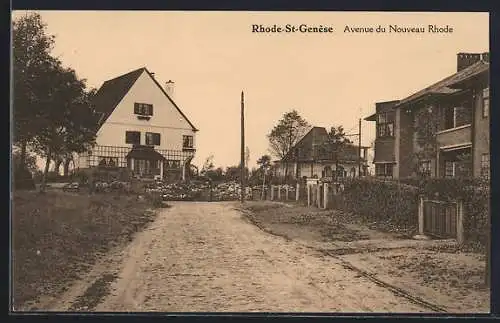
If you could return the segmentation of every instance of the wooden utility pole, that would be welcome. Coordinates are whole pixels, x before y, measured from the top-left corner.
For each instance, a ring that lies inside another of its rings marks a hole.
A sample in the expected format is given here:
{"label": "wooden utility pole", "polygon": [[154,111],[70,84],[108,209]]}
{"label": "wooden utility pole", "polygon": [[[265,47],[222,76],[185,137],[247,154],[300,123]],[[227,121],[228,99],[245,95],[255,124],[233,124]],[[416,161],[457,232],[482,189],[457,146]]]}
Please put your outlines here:
{"label": "wooden utility pole", "polygon": [[241,95],[241,164],[240,162],[241,168],[241,199],[241,203],[244,203],[245,199],[246,188],[245,185],[245,147],[244,126],[244,93],[242,90]]}
{"label": "wooden utility pole", "polygon": [[359,119],[358,134],[358,177],[361,177],[361,162],[362,164],[361,157],[361,118]]}

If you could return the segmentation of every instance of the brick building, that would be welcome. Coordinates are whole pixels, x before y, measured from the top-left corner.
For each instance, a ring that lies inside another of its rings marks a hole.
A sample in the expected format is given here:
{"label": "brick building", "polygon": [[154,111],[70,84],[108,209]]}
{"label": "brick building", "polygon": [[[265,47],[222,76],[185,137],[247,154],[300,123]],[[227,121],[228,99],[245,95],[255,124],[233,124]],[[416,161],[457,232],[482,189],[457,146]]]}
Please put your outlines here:
{"label": "brick building", "polygon": [[480,54],[460,53],[457,56],[457,72],[403,99],[376,103],[376,112],[364,120],[376,122],[376,133],[374,162],[377,176],[400,178],[418,175],[437,177],[480,176],[489,177],[489,137],[489,53]]}

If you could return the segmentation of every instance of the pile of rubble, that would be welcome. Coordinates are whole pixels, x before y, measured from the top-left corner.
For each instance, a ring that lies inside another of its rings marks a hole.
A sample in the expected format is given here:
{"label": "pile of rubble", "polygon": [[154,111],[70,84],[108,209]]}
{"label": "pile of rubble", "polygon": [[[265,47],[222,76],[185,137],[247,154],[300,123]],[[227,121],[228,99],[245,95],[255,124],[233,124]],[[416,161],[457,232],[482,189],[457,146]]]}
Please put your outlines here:
{"label": "pile of rubble", "polygon": [[[160,194],[165,201],[183,200],[200,201],[227,201],[238,200],[240,197],[241,187],[239,183],[235,182],[228,182],[211,185],[209,182],[194,182],[184,183],[180,182],[176,183],[168,183],[156,182],[146,185],[145,190],[146,193],[155,194]],[[251,189],[247,187],[247,199],[251,199]]]}
{"label": "pile of rubble", "polygon": [[146,185],[145,189],[145,193],[160,194],[163,200],[169,201],[176,200],[200,200],[205,198],[203,196],[209,187],[208,183],[171,183],[156,182]]}
{"label": "pile of rubble", "polygon": [[[241,185],[236,182],[227,182],[225,183],[221,183],[213,186],[212,191],[212,200],[219,201],[227,201],[238,200],[241,195]],[[247,187],[246,192],[246,199],[251,199],[251,189]]]}

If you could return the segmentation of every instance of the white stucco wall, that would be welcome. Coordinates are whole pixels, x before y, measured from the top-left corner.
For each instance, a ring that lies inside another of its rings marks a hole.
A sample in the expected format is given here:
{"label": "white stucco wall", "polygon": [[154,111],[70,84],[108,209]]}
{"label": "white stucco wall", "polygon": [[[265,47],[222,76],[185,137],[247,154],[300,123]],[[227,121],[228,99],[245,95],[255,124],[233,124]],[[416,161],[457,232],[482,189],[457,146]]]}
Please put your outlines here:
{"label": "white stucco wall", "polygon": [[[131,147],[131,145],[125,143],[125,131],[141,131],[141,144],[145,144],[145,133],[148,132],[160,133],[161,137],[160,142],[160,146],[156,146],[155,149],[168,150],[182,150],[183,135],[189,135],[193,136],[193,147],[196,147],[196,138],[195,133],[187,121],[158,87],[149,75],[144,71],[100,129],[97,134],[96,141],[97,145],[106,146],[112,146]],[[134,113],[134,102],[141,103],[153,104],[153,116],[148,120],[139,120]]]}

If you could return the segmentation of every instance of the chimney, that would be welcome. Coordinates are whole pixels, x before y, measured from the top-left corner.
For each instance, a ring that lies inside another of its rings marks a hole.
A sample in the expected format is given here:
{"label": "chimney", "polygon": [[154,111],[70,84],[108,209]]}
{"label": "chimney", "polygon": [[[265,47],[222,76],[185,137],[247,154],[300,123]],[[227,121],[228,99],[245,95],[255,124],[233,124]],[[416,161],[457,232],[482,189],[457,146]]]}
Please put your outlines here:
{"label": "chimney", "polygon": [[482,53],[482,55],[481,60],[485,62],[488,62],[489,64],[490,58],[489,60],[490,56],[489,58],[489,52],[486,52]]}
{"label": "chimney", "polygon": [[170,80],[165,83],[165,90],[170,97],[173,98],[174,92],[174,88],[175,82],[174,82],[171,80]]}
{"label": "chimney", "polygon": [[481,60],[481,54],[475,53],[458,53],[457,56],[457,72],[462,70]]}

